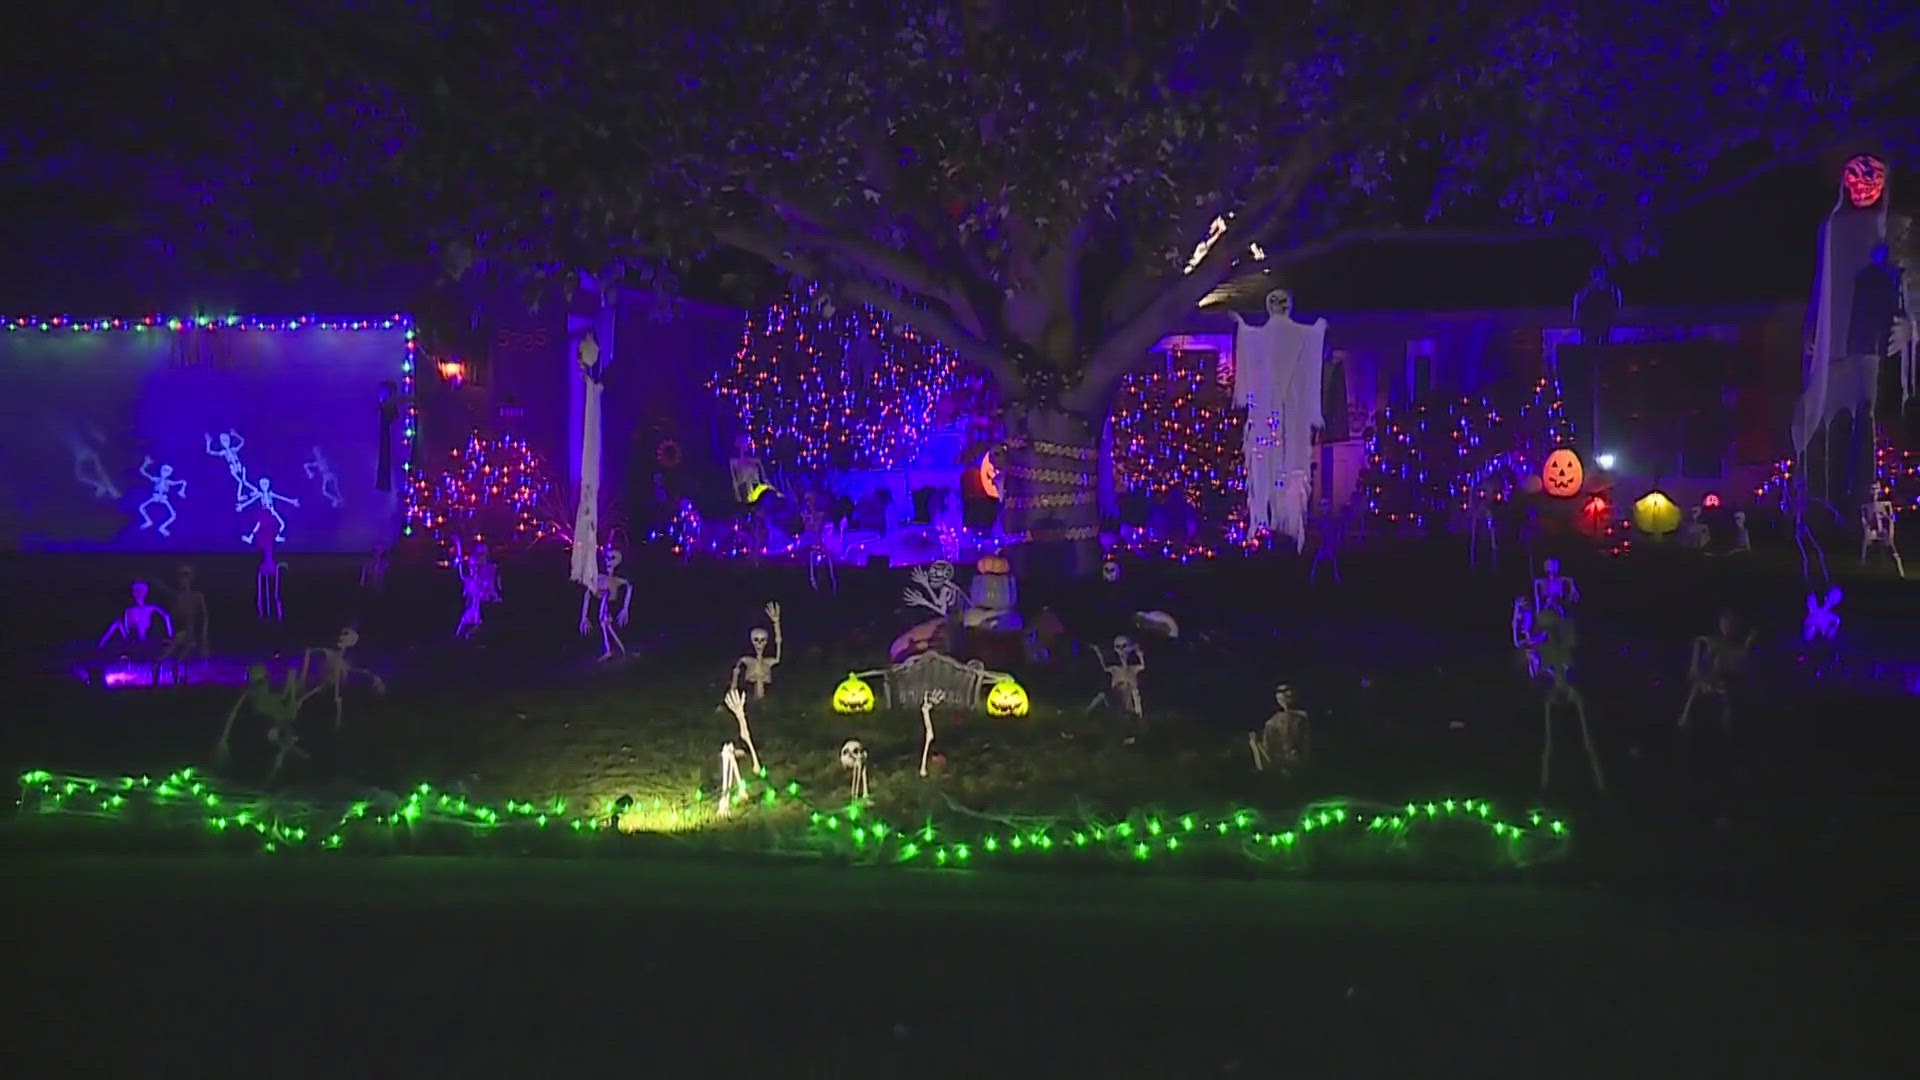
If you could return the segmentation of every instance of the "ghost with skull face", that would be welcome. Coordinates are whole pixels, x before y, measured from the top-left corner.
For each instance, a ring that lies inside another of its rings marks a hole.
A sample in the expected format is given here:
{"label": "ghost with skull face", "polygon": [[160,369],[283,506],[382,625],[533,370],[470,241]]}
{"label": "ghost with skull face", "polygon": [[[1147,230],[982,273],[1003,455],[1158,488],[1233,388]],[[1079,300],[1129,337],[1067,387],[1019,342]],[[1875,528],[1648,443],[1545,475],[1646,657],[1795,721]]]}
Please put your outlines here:
{"label": "ghost with skull face", "polygon": [[1294,539],[1298,550],[1304,547],[1313,463],[1313,433],[1325,425],[1322,409],[1322,370],[1326,325],[1322,318],[1307,326],[1293,320],[1294,302],[1287,290],[1275,288],[1265,298],[1266,321],[1256,327],[1235,314],[1233,402],[1249,409],[1243,438],[1250,530],[1268,530]]}

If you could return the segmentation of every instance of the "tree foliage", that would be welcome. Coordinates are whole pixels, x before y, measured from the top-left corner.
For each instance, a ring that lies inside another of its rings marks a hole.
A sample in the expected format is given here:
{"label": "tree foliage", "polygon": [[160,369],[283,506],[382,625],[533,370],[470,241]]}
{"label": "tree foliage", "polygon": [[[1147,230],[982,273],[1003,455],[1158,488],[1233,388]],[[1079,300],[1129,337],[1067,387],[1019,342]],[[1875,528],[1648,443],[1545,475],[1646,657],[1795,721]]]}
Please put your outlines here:
{"label": "tree foliage", "polygon": [[[313,246],[336,239],[326,225],[359,214],[437,251],[453,269],[623,270],[629,282],[668,288],[699,257],[729,247],[913,323],[995,377],[1006,395],[1099,413],[1127,370],[1260,246],[1277,268],[1378,237],[1464,237],[1554,229],[1636,249],[1660,214],[1774,159],[1823,144],[1911,73],[1912,57],[1882,47],[1911,17],[1881,0],[1846,6],[1780,0],[1416,1],[1391,9],[1355,0],[1256,5],[1229,0],[1063,0],[1039,5],[989,0],[745,0],[640,16],[615,5],[385,5],[319,0],[260,8],[184,35],[177,4],[125,4],[93,32],[119,40],[113,59],[144,69],[177,110],[201,94],[234,119],[165,129],[164,168],[117,162],[171,188],[181,212],[229,208],[220,228]],[[120,146],[154,146],[132,119],[96,118]],[[1213,219],[1232,223],[1190,273],[1182,270]],[[96,156],[53,155],[79,169],[99,166]]]}

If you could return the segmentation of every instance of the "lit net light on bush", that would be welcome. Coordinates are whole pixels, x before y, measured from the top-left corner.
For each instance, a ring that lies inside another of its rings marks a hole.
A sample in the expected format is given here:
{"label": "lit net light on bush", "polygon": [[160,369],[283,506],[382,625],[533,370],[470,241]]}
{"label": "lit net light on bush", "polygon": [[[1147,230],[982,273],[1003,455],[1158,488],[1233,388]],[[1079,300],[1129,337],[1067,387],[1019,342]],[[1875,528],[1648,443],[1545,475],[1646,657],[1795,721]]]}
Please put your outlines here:
{"label": "lit net light on bush", "polygon": [[1537,470],[1553,449],[1574,444],[1574,428],[1565,411],[1562,389],[1557,379],[1541,377],[1517,409],[1505,410],[1488,398],[1463,398],[1443,406],[1420,404],[1409,409],[1385,410],[1366,438],[1358,491],[1370,516],[1419,528],[1431,519],[1467,509],[1475,495],[1495,503],[1507,500],[1518,481]]}
{"label": "lit net light on bush", "polygon": [[756,453],[775,468],[808,474],[851,469],[896,469],[913,461],[934,421],[938,404],[955,385],[958,364],[952,351],[869,307],[837,306],[814,285],[748,318],[735,357],[709,386],[736,414]]}
{"label": "lit net light on bush", "polygon": [[445,467],[437,472],[422,469],[415,477],[408,525],[431,536],[445,549],[456,536],[468,543],[482,541],[500,550],[523,548],[544,539],[566,536],[552,483],[539,456],[521,439],[505,436],[489,439],[472,433],[464,447],[451,451]]}

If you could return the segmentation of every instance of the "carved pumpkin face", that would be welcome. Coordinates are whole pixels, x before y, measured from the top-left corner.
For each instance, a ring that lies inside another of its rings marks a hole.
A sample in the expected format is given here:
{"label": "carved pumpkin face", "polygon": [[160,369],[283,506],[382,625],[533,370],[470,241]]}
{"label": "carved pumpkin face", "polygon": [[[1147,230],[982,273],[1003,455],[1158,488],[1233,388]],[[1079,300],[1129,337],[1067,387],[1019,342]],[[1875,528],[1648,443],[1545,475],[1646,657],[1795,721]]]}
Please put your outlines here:
{"label": "carved pumpkin face", "polygon": [[1887,180],[1886,166],[1881,160],[1871,155],[1863,154],[1849,159],[1843,168],[1842,183],[1852,206],[1863,209],[1877,205],[1884,193]]}
{"label": "carved pumpkin face", "polygon": [[856,675],[851,674],[837,686],[832,697],[832,706],[835,712],[841,714],[856,714],[871,713],[875,707],[875,698],[871,686]]}
{"label": "carved pumpkin face", "polygon": [[1028,714],[1030,706],[1028,694],[1018,683],[1011,679],[1004,679],[992,685],[986,699],[986,709],[989,715],[995,717],[1023,717]]}
{"label": "carved pumpkin face", "polygon": [[1663,536],[1676,530],[1681,520],[1681,508],[1663,492],[1655,490],[1647,493],[1635,502],[1633,508],[1633,518],[1636,528],[1652,536]]}
{"label": "carved pumpkin face", "polygon": [[1544,462],[1541,473],[1542,489],[1547,495],[1558,498],[1572,498],[1580,492],[1584,479],[1584,470],[1580,459],[1574,451],[1564,446],[1551,452]]}

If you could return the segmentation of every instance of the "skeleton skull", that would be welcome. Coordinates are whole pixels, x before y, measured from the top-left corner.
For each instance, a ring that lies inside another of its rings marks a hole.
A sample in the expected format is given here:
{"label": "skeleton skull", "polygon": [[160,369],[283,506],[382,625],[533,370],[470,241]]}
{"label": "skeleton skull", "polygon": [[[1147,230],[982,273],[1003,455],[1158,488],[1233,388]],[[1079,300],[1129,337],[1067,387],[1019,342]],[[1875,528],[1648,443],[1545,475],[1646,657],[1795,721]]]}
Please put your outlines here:
{"label": "skeleton skull", "polygon": [[1293,303],[1290,293],[1283,289],[1273,289],[1265,296],[1265,308],[1270,317],[1277,318],[1290,318],[1293,307]]}
{"label": "skeleton skull", "polygon": [[1119,635],[1113,641],[1113,648],[1123,658],[1134,650],[1135,644],[1129,636]]}
{"label": "skeleton skull", "polygon": [[955,571],[954,567],[951,562],[941,559],[933,562],[928,568],[928,580],[936,590],[951,582]]}
{"label": "skeleton skull", "polygon": [[1291,710],[1293,703],[1293,688],[1287,684],[1281,684],[1276,687],[1275,696],[1276,702],[1282,710]]}
{"label": "skeleton skull", "polygon": [[131,587],[131,594],[135,605],[144,605],[149,594],[149,585],[144,582],[134,582]]}
{"label": "skeleton skull", "polygon": [[863,766],[867,758],[867,753],[861,743],[857,740],[847,740],[840,749],[839,760],[841,765],[844,769],[853,770]]}
{"label": "skeleton skull", "polygon": [[1108,583],[1114,583],[1119,579],[1121,570],[1118,562],[1112,558],[1107,558],[1101,565],[1101,578]]}
{"label": "skeleton skull", "polygon": [[1547,577],[1557,577],[1560,571],[1560,564],[1558,560],[1553,558],[1549,558],[1544,561],[1544,570]]}
{"label": "skeleton skull", "polygon": [[360,639],[357,630],[351,627],[341,629],[337,639],[337,649],[344,651],[356,645]]}
{"label": "skeleton skull", "polygon": [[756,626],[750,632],[750,643],[757,653],[763,651],[771,640],[767,630]]}

